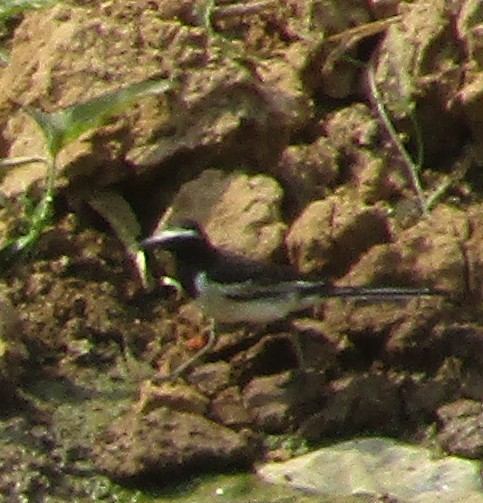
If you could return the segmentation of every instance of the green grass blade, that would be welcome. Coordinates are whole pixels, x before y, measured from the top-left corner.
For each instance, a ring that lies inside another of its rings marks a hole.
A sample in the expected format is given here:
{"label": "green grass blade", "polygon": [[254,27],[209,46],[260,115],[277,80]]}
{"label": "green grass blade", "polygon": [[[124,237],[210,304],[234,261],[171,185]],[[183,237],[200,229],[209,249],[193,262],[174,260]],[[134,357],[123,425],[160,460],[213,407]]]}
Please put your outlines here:
{"label": "green grass blade", "polygon": [[3,0],[0,4],[0,20],[4,21],[10,17],[17,15],[25,11],[41,8],[45,8],[58,2],[58,0]]}

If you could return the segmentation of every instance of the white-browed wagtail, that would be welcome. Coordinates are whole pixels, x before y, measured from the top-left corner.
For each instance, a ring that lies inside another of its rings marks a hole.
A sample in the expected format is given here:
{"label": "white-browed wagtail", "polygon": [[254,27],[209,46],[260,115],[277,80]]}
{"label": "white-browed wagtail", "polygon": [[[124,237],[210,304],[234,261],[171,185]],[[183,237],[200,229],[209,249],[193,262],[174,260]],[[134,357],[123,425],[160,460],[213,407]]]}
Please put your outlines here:
{"label": "white-browed wagtail", "polygon": [[[286,318],[291,314],[322,304],[324,299],[338,297],[385,301],[400,300],[417,296],[442,295],[436,290],[398,287],[335,286],[324,281],[315,281],[304,278],[291,269],[271,266],[229,252],[214,246],[196,222],[188,221],[177,227],[168,228],[142,241],[141,246],[145,248],[155,247],[171,252],[175,259],[177,280],[188,296],[193,299],[205,316],[212,320],[217,324],[265,324]],[[216,339],[212,329],[207,345],[163,380],[168,380],[178,376],[212,347]]]}

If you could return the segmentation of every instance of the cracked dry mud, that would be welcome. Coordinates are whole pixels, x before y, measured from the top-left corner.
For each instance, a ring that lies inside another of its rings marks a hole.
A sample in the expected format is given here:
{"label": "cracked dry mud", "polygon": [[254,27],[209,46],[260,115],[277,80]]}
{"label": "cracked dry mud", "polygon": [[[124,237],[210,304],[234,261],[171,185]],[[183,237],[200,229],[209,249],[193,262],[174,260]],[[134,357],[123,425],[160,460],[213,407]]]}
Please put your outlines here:
{"label": "cracked dry mud", "polygon": [[[261,459],[286,459],[292,453],[281,446],[287,437],[314,444],[370,432],[416,441],[437,442],[447,451],[478,458],[482,453],[481,406],[483,399],[483,205],[481,198],[483,88],[482,79],[481,6],[478,1],[354,2],[320,2],[301,0],[268,3],[248,15],[216,15],[211,35],[196,16],[197,1],[128,1],[120,3],[92,0],[26,13],[9,39],[10,63],[0,71],[1,155],[6,156],[42,155],[45,147],[41,135],[19,106],[34,105],[48,112],[155,75],[166,75],[180,83],[172,95],[147,99],[66,147],[61,154],[55,222],[40,239],[35,255],[6,269],[0,344],[0,396],[3,403],[0,426],[0,492],[10,501],[101,497],[104,475],[116,481],[160,484],[201,471],[246,468]],[[93,194],[107,189],[121,194],[131,203],[147,235],[170,207],[174,216],[197,216],[215,243],[256,258],[291,263],[303,273],[327,277],[341,284],[379,284],[429,286],[452,292],[448,298],[418,298],[403,304],[364,304],[334,300],[274,327],[225,333],[205,359],[176,384],[152,385],[149,379],[185,360],[203,341],[204,321],[196,310],[167,291],[144,292],[121,243],[88,203]],[[410,152],[417,151],[406,105],[414,103],[426,157],[421,179],[429,194],[449,178],[451,184],[426,217],[420,217],[405,165],[376,114],[364,69],[342,58],[344,53],[373,65],[376,83],[396,127],[407,135]],[[42,184],[44,173],[35,165],[7,172],[0,188],[20,208],[18,197],[31,183]],[[307,371],[299,370],[292,340],[296,333],[303,341]],[[2,209],[4,233],[19,225],[11,213]],[[359,34],[349,31],[375,21],[383,22]]]}

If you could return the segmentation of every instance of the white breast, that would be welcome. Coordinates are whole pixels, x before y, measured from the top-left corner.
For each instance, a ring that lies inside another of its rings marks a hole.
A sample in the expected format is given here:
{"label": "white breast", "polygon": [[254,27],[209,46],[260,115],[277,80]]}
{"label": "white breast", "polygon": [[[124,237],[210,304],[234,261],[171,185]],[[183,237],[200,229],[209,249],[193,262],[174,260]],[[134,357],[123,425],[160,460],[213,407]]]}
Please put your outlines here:
{"label": "white breast", "polygon": [[196,286],[199,293],[196,303],[206,316],[213,319],[217,322],[231,324],[247,322],[258,323],[269,323],[286,317],[292,312],[307,308],[320,302],[319,298],[301,298],[300,293],[293,289],[282,291],[275,298],[271,297],[248,301],[227,299],[228,294],[235,295],[252,288],[251,282],[239,283],[232,285],[226,285],[208,281],[206,274],[201,273],[196,280]]}

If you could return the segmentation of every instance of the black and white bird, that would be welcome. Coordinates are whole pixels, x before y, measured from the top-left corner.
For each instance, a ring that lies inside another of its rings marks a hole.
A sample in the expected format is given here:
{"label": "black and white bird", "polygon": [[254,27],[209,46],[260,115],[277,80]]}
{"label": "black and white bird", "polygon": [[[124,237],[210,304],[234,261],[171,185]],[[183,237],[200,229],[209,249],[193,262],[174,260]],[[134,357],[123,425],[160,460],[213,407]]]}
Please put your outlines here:
{"label": "black and white bird", "polygon": [[[188,296],[193,299],[205,316],[211,319],[217,324],[265,324],[286,318],[291,314],[319,305],[326,299],[337,297],[384,301],[402,300],[413,297],[439,294],[435,291],[423,288],[348,286],[336,286],[324,281],[315,281],[302,277],[290,268],[273,267],[221,249],[213,245],[198,224],[188,220],[178,227],[168,228],[142,241],[141,246],[145,248],[155,247],[171,252],[175,257],[177,279]],[[207,346],[174,373],[178,375],[210,348],[214,340],[214,334]]]}

